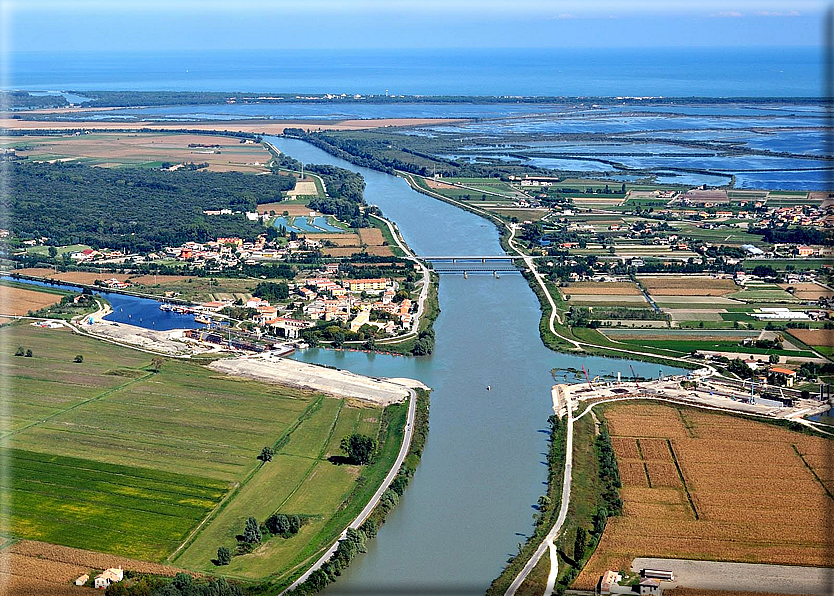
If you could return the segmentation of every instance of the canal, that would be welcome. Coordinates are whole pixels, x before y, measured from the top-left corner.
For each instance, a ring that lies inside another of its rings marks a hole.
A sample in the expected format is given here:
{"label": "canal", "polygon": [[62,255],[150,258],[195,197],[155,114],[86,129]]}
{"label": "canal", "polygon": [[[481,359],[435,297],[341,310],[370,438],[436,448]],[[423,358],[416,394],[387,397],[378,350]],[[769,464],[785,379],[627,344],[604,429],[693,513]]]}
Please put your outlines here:
{"label": "canal", "polygon": [[[546,487],[546,420],[551,411],[551,370],[586,367],[592,375],[630,374],[629,363],[643,377],[657,376],[658,365],[597,357],[560,354],[546,349],[539,339],[539,303],[522,276],[509,274],[497,278],[485,275],[443,275],[439,291],[440,315],[435,325],[436,347],[432,356],[417,358],[314,349],[298,353],[296,358],[374,376],[417,378],[432,387],[430,433],[421,463],[405,494],[363,556],[358,557],[338,581],[326,590],[328,596],[344,594],[482,594],[531,531],[535,503]],[[366,180],[366,201],[380,207],[386,217],[396,222],[406,241],[418,255],[503,255],[495,226],[480,217],[415,192],[401,178],[353,165],[299,140],[266,137],[276,148],[305,163],[329,164],[360,172]]]}

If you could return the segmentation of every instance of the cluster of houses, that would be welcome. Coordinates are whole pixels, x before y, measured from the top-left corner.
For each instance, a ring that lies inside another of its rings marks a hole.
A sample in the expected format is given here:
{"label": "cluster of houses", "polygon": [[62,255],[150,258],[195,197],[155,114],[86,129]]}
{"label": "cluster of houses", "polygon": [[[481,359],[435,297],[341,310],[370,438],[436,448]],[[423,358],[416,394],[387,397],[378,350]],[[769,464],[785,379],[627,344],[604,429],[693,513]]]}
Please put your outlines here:
{"label": "cluster of houses", "polygon": [[242,262],[249,264],[280,260],[291,254],[308,252],[313,251],[321,247],[321,242],[304,238],[289,241],[283,245],[273,242],[268,242],[262,234],[255,242],[247,241],[237,237],[220,237],[213,241],[201,243],[195,242],[187,242],[177,247],[166,247],[163,252],[165,257],[185,262],[198,267],[208,265],[224,267],[228,266],[233,267]]}
{"label": "cluster of houses", "polygon": [[[121,566],[114,568],[108,568],[94,578],[93,587],[97,589],[107,589],[111,584],[123,581],[124,577],[124,571]],[[84,574],[77,578],[74,582],[76,586],[85,586],[89,580],[89,574]]]}
{"label": "cluster of houses", "polygon": [[[313,327],[320,320],[347,323],[351,331],[357,332],[365,325],[376,327],[382,332],[391,335],[410,327],[413,319],[413,304],[411,300],[397,295],[397,283],[388,278],[348,279],[335,280],[327,275],[305,279],[301,283],[289,284],[294,295],[286,305],[272,305],[266,300],[256,297],[250,298],[241,306],[255,311],[249,321],[267,333],[289,339],[299,339],[303,330]],[[234,304],[230,301],[214,301],[201,304],[199,310],[205,313],[217,312]],[[329,270],[335,273],[336,265],[329,265]],[[303,311],[304,318],[298,318],[298,310]]]}

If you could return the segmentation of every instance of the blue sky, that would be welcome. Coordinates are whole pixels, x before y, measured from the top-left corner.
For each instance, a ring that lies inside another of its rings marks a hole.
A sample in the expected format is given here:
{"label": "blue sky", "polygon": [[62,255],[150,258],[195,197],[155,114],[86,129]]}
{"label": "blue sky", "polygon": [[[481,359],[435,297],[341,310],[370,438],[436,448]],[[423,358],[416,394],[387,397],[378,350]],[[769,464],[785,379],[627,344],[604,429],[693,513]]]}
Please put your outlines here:
{"label": "blue sky", "polygon": [[829,3],[816,0],[635,0],[270,0],[0,0],[0,17],[5,49],[16,51],[224,49],[393,48],[502,47],[655,47],[678,46],[819,46],[822,42],[822,18]]}

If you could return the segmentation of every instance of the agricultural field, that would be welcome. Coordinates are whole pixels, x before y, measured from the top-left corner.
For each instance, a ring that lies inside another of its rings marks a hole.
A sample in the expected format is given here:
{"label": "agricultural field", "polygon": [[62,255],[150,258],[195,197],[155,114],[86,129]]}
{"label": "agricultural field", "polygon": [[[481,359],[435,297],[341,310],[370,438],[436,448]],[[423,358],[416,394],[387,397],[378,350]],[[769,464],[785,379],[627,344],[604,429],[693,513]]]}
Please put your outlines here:
{"label": "agricultural field", "polygon": [[647,306],[646,300],[639,288],[634,284],[629,282],[611,283],[587,282],[576,282],[560,288],[563,297],[571,305],[579,305],[600,306],[604,305],[629,306]]}
{"label": "agricultural field", "polygon": [[68,596],[81,593],[93,594],[92,589],[76,587],[73,583],[75,579],[85,574],[92,576],[107,568],[122,566],[123,569],[138,573],[148,573],[165,576],[172,576],[182,570],[173,567],[84,550],[27,540],[22,540],[0,550],[0,584],[8,590],[3,593],[12,596],[44,595],[49,596]]}
{"label": "agricultural field", "polygon": [[0,147],[14,147],[18,155],[35,162],[42,161],[53,162],[57,161],[81,163],[105,167],[161,167],[163,163],[177,164],[190,163],[208,163],[208,171],[237,171],[258,173],[268,171],[264,164],[270,161],[271,155],[261,144],[241,143],[240,139],[226,136],[167,133],[156,133],[98,132],[78,136],[72,135],[9,137],[0,137]]}
{"label": "agricultural field", "polygon": [[[310,516],[311,521],[293,540],[273,539],[255,556],[234,559],[229,572],[252,578],[279,571],[290,558],[312,553],[338,531],[332,522],[357,486],[358,466],[337,465],[327,458],[339,454],[339,440],[354,431],[378,435],[385,415],[381,409],[283,387],[227,376],[189,362],[165,361],[156,372],[150,355],[59,330],[13,325],[0,329],[2,345],[31,347],[34,356],[2,358],[2,371],[12,389],[2,395],[4,411],[12,412],[4,429],[7,448],[2,454],[14,473],[0,496],[15,507],[0,521],[14,536],[161,563],[187,542],[176,565],[212,571],[211,557],[221,542],[232,546],[248,515],[264,518],[276,510]],[[402,426],[388,423],[386,437],[396,452]],[[263,465],[256,457],[264,446],[275,446],[276,459]],[[365,487],[371,491],[378,475],[370,474]],[[83,354],[83,362],[74,362],[75,354]],[[381,458],[380,471],[391,461]]]}
{"label": "agricultural field", "polygon": [[676,276],[664,275],[660,276],[638,275],[637,279],[650,295],[667,298],[673,296],[702,296],[707,297],[724,296],[738,291],[738,287],[732,279],[716,278],[709,276],[699,276],[695,275],[685,276]]}
{"label": "agricultural field", "polygon": [[178,293],[180,298],[200,302],[227,299],[248,299],[257,282],[250,279],[240,278],[217,278],[170,275],[145,275],[87,272],[83,271],[55,272],[52,268],[20,268],[16,273],[53,280],[70,284],[78,283],[91,285],[97,280],[114,278],[133,285],[133,290],[161,296],[168,292]]}
{"label": "agricultural field", "polygon": [[792,289],[791,294],[796,298],[802,300],[817,300],[823,297],[827,299],[834,299],[834,291],[828,289],[815,283],[795,283],[793,284],[779,284],[779,287],[785,290]]}
{"label": "agricultural field", "polygon": [[828,534],[820,520],[833,503],[834,473],[829,456],[832,445],[831,440],[792,431],[772,424],[685,407],[645,403],[605,406],[603,412],[610,432],[622,480],[623,515],[610,518],[598,548],[574,584],[575,589],[592,589],[603,571],[628,569],[632,559],[639,556],[816,566],[829,565]]}
{"label": "agricultural field", "polygon": [[0,284],[0,320],[3,315],[12,316],[24,316],[30,311],[36,311],[48,306],[55,304],[61,300],[63,294],[26,289],[6,284]]}
{"label": "agricultural field", "polygon": [[787,331],[790,335],[806,345],[811,347],[818,352],[823,355],[830,358],[834,353],[834,330],[828,329],[789,329]]}

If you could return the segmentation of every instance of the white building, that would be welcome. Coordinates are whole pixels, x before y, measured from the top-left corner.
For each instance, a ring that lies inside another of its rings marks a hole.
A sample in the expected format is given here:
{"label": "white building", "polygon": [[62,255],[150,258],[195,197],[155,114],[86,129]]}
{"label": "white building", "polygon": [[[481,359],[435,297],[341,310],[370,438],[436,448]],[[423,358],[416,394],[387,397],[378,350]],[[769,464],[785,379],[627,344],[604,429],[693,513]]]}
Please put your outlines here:
{"label": "white building", "polygon": [[120,565],[118,568],[110,568],[94,578],[94,587],[98,589],[105,589],[113,583],[119,582],[123,580],[123,571]]}

